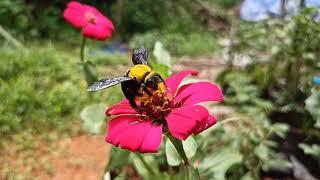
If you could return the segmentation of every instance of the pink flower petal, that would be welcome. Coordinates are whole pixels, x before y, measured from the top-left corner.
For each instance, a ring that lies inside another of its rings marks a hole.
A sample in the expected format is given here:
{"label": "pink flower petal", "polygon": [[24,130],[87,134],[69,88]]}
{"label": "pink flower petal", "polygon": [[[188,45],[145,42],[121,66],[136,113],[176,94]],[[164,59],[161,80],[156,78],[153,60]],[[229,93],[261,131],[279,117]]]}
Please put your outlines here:
{"label": "pink flower petal", "polygon": [[73,8],[68,8],[64,11],[64,15],[63,13],[65,19],[71,24],[75,27],[77,28],[81,28],[87,24],[86,20],[85,19],[82,11],[81,10],[71,9]]}
{"label": "pink flower petal", "polygon": [[137,116],[123,115],[125,116],[118,116],[111,120],[110,120],[108,128],[108,133],[106,137],[107,142],[120,147],[124,149],[127,149],[134,152],[149,153],[153,153],[158,151],[160,144],[162,140],[162,126],[154,124],[149,120],[142,120]]}
{"label": "pink flower petal", "polygon": [[175,103],[185,106],[193,105],[199,103],[209,101],[223,101],[224,99],[222,92],[219,86],[211,83],[209,82],[197,82],[199,83],[194,83],[183,85],[178,91],[175,99]]}
{"label": "pink flower petal", "polygon": [[214,125],[217,121],[215,117],[213,115],[209,115],[208,118],[203,120],[201,124],[200,124],[195,128],[193,133],[196,135],[209,128]]}
{"label": "pink flower petal", "polygon": [[198,73],[197,71],[193,70],[184,70],[186,71],[182,71],[171,76],[165,80],[165,83],[168,89],[172,95],[175,95],[177,89],[182,80],[187,76],[190,75],[196,76]]}
{"label": "pink flower petal", "polygon": [[83,9],[84,11],[84,6],[80,3],[76,1],[70,1],[69,3],[68,1],[67,8],[77,9],[78,10]]}
{"label": "pink flower petal", "polygon": [[85,12],[87,12],[88,14],[88,12],[93,14],[96,18],[96,22],[95,24],[99,26],[106,27],[104,28],[111,29],[113,32],[114,30],[114,26],[111,20],[110,20],[94,7],[92,6],[87,5],[83,5],[85,10]]}
{"label": "pink flower petal", "polygon": [[88,4],[83,4],[83,7],[86,12],[90,12],[94,14],[96,16],[102,16],[104,15],[93,6],[87,5]]}
{"label": "pink flower petal", "polygon": [[122,99],[120,103],[123,104],[130,104],[128,99],[124,98],[123,101]]}
{"label": "pink flower petal", "polygon": [[202,127],[204,123],[203,120],[208,118],[209,114],[207,110],[203,107],[199,105],[194,105],[196,106],[187,106],[174,109],[172,111],[166,118],[167,123],[169,129],[173,136],[181,140],[185,140],[190,134],[194,133],[194,130],[201,126]]}
{"label": "pink flower petal", "polygon": [[153,125],[150,129],[143,142],[139,149],[139,152],[144,153],[146,153],[157,152],[159,148],[160,144],[162,140],[162,126]]}
{"label": "pink flower petal", "polygon": [[106,17],[102,15],[100,16],[98,16],[97,21],[97,25],[104,27],[107,29],[111,30],[113,33],[114,29],[114,26],[111,20],[110,20]]}
{"label": "pink flower petal", "polygon": [[131,104],[127,104],[120,103],[116,104],[115,104],[110,107],[106,110],[106,116],[116,115],[125,114],[138,114],[138,112],[129,105]]}
{"label": "pink flower petal", "polygon": [[88,23],[83,29],[83,35],[86,37],[94,39],[103,41],[104,40],[112,36],[112,31],[111,29],[100,26],[93,24]]}

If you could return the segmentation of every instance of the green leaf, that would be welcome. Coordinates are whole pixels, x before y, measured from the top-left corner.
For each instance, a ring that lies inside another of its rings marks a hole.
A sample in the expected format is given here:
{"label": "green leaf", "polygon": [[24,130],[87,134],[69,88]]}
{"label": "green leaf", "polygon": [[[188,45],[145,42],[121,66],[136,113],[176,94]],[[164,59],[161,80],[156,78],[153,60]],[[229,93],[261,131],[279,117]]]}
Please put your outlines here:
{"label": "green leaf", "polygon": [[[158,174],[158,168],[159,170],[158,163],[156,160],[154,155],[140,154],[134,154],[132,153],[130,157],[132,160],[135,167],[135,168],[139,174],[140,175],[144,178],[142,179],[149,179],[157,174]],[[144,160],[150,168],[153,168],[150,170],[148,170],[146,166],[143,163],[141,159],[139,159],[141,158]],[[140,158],[138,157],[140,156]]]}
{"label": "green leaf", "polygon": [[277,170],[281,170],[286,171],[292,166],[290,162],[284,159],[283,159],[276,154],[275,153],[268,145],[264,143],[260,143],[254,150],[254,152],[259,158],[259,159],[263,161],[262,168],[263,170],[267,171],[271,169]]}
{"label": "green leaf", "polygon": [[210,154],[203,159],[200,163],[199,168],[200,174],[204,174],[205,175],[207,179],[215,179],[224,180],[225,178],[225,174],[230,167],[235,164],[240,163],[241,163],[242,159],[242,155],[239,152],[230,150],[230,149],[225,148],[221,148],[221,149]]}
{"label": "green leaf", "polygon": [[113,179],[115,180],[127,180],[128,178],[125,170],[122,170],[120,174]]}
{"label": "green leaf", "polygon": [[315,144],[311,145],[301,143],[300,145],[299,143],[299,148],[301,148],[304,152],[304,153],[312,156],[318,159],[320,159],[320,145]]}
{"label": "green leaf", "polygon": [[291,167],[292,169],[292,163],[290,161],[283,159],[279,157],[280,158],[275,159],[271,159],[264,161],[263,166],[262,164],[262,169],[265,171],[273,170],[288,171]]}
{"label": "green leaf", "polygon": [[146,167],[142,162],[137,156],[136,154],[131,154],[131,158],[135,167],[136,170],[142,178],[143,179],[162,180],[169,180],[170,178],[170,176],[165,172],[163,172],[159,173],[159,169],[157,160],[154,154],[150,155],[146,155],[146,154],[141,155],[144,160],[145,160],[155,173],[155,174],[148,171]]}
{"label": "green leaf", "polygon": [[194,138],[193,136],[189,136],[185,141],[182,141],[183,145],[183,148],[188,158],[189,159],[195,155],[197,148],[197,143]]}
{"label": "green leaf", "polygon": [[130,151],[124,150],[118,148],[114,148],[113,146],[111,153],[110,152],[111,156],[108,166],[108,170],[110,171],[114,169],[115,168],[120,168],[125,166],[129,163],[128,158],[129,160]]}
{"label": "green leaf", "polygon": [[83,69],[86,81],[87,81],[88,85],[90,85],[98,80],[97,78],[97,74],[95,69],[92,63],[89,62],[91,61],[88,61],[83,64]]}
{"label": "green leaf", "polygon": [[161,173],[163,174],[152,175],[145,179],[159,180],[171,180],[171,178],[167,173],[163,172]]}
{"label": "green leaf", "polygon": [[181,164],[181,159],[177,151],[174,146],[169,139],[168,141],[167,139],[165,146],[166,155],[168,164],[171,166],[177,166]]}
{"label": "green leaf", "polygon": [[135,156],[131,156],[133,161],[133,166],[134,164],[136,171],[137,169],[138,174],[142,176],[144,178],[142,179],[147,179],[149,177],[149,173],[148,171],[140,160]]}
{"label": "green leaf", "polygon": [[254,153],[262,160],[268,160],[268,159],[270,155],[270,150],[267,146],[262,143],[261,143],[254,149]]}
{"label": "green leaf", "polygon": [[194,166],[189,166],[181,165],[179,169],[179,173],[175,176],[175,179],[180,180],[200,180],[200,176],[197,168],[192,167]]}
{"label": "green leaf", "polygon": [[247,172],[249,173],[247,173],[243,176],[242,176],[240,180],[253,180],[256,178],[252,177],[251,173]]}
{"label": "green leaf", "polygon": [[90,105],[86,107],[81,111],[80,116],[84,123],[84,128],[93,134],[97,134],[99,133],[105,119],[105,105],[101,104],[96,104]]}
{"label": "green leaf", "polygon": [[170,76],[168,75],[172,74],[168,71],[170,71],[170,68],[167,66],[162,64],[158,64],[150,62],[150,66],[151,66],[153,70],[160,74],[163,78],[166,78]]}
{"label": "green leaf", "polygon": [[279,137],[284,138],[285,138],[287,133],[289,129],[289,126],[287,124],[283,123],[274,123],[271,128],[273,132],[279,136]]}
{"label": "green leaf", "polygon": [[320,128],[320,110],[319,112],[320,106],[320,90],[313,88],[311,91],[311,95],[306,99],[305,104],[306,104],[305,106],[306,110],[310,112],[310,113],[316,121],[315,126],[315,127]]}

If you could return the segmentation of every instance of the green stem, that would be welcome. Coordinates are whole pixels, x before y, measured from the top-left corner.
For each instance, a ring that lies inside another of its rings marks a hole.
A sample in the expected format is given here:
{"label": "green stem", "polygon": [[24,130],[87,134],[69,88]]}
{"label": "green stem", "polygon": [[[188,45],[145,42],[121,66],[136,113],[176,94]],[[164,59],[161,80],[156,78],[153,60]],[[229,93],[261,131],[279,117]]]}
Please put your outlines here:
{"label": "green stem", "polygon": [[84,64],[85,60],[84,59],[84,51],[86,42],[86,38],[83,36],[81,47],[80,54],[80,59],[82,64]]}
{"label": "green stem", "polygon": [[90,64],[85,60],[85,49],[86,39],[87,38],[83,37],[80,51],[80,59],[83,72],[85,76],[86,81],[88,86],[90,85],[97,80],[97,78],[90,68]]}
{"label": "green stem", "polygon": [[187,180],[190,180],[189,174],[189,170],[187,165],[185,165],[186,177]]}
{"label": "green stem", "polygon": [[141,155],[142,154],[136,153],[137,156],[141,161],[145,167],[149,172],[150,174],[155,175],[157,174],[153,168],[149,165]]}
{"label": "green stem", "polygon": [[167,135],[170,140],[173,144],[181,158],[183,159],[186,166],[189,166],[190,165],[188,159],[184,150],[183,147],[182,141],[175,138],[170,134]]}

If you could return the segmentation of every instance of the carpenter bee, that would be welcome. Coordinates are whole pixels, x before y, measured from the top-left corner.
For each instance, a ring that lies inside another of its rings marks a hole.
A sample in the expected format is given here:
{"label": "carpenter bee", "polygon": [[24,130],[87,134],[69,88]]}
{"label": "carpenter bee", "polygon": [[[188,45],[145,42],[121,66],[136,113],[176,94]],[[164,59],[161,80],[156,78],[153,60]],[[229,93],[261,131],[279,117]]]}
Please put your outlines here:
{"label": "carpenter bee", "polygon": [[141,96],[145,94],[150,96],[152,95],[151,91],[156,90],[160,87],[164,87],[164,82],[162,77],[158,73],[153,71],[148,65],[148,53],[146,48],[142,46],[142,47],[135,49],[132,56],[132,61],[134,66],[130,68],[124,76],[105,79],[100,80],[92,84],[88,89],[88,91],[96,91],[111,87],[120,83],[121,83],[122,93],[123,91],[124,96],[128,99],[130,104],[134,108],[138,107],[135,101],[136,97]]}

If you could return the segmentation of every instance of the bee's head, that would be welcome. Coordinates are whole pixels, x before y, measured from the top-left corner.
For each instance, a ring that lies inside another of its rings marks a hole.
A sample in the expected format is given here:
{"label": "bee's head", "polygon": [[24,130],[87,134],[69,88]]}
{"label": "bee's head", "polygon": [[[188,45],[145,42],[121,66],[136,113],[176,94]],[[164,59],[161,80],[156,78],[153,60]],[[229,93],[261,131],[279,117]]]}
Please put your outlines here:
{"label": "bee's head", "polygon": [[146,76],[148,74],[152,71],[150,67],[146,65],[142,64],[139,64],[134,66],[129,70],[128,75],[129,77],[133,78],[138,81],[143,81],[143,80]]}

